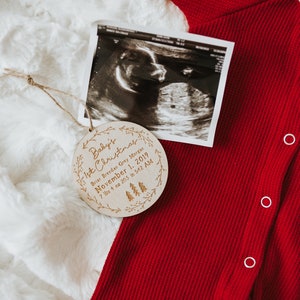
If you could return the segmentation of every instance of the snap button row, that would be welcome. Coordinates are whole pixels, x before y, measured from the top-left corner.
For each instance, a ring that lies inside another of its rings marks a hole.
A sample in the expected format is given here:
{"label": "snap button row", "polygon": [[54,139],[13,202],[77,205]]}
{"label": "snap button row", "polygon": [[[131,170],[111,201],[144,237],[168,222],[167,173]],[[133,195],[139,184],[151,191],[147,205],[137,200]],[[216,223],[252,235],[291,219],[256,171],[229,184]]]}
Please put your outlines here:
{"label": "snap button row", "polygon": [[253,268],[256,264],[256,260],[252,257],[248,256],[250,257],[246,257],[244,260],[244,266],[247,268]]}
{"label": "snap button row", "polygon": [[[249,269],[254,268],[256,264],[256,259],[250,256],[249,256],[244,259],[244,266]],[[284,143],[289,146],[294,144],[296,141],[296,139],[294,135],[290,133],[287,133],[283,138]],[[260,201],[262,207],[265,208],[270,208],[272,204],[272,199],[268,196],[263,196]]]}
{"label": "snap button row", "polygon": [[294,135],[290,133],[289,133],[285,135],[283,139],[284,143],[289,146],[289,145],[293,145],[295,143],[296,139]]}

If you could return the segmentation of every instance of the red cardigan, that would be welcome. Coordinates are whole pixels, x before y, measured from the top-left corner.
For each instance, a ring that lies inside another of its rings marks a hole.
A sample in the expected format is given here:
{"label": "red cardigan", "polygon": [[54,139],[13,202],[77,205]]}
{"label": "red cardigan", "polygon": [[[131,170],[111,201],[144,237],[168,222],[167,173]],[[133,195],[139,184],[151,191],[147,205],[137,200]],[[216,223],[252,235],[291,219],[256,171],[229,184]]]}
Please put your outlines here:
{"label": "red cardigan", "polygon": [[186,15],[191,32],[232,41],[235,45],[213,149],[181,143],[162,141],[169,160],[169,177],[166,189],[155,205],[142,214],[124,219],[108,256],[92,299],[272,299],[300,299],[299,262],[299,229],[300,167],[299,144],[300,140],[299,57],[299,2],[295,0],[231,0],[227,1],[207,0],[174,1]]}

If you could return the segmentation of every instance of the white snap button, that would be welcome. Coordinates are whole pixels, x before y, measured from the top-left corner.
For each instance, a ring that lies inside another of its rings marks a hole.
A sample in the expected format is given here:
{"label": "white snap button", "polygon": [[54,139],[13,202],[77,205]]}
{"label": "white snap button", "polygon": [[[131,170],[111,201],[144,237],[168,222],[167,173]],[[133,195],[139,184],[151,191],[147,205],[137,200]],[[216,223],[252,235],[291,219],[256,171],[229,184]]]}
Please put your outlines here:
{"label": "white snap button", "polygon": [[295,143],[296,139],[294,135],[289,133],[290,134],[286,134],[283,139],[285,144],[288,145],[293,145]]}
{"label": "white snap button", "polygon": [[272,205],[272,201],[270,197],[266,196],[265,196],[261,198],[261,203],[262,207],[267,208],[268,208]]}
{"label": "white snap button", "polygon": [[252,257],[246,257],[244,261],[244,264],[246,268],[253,268],[256,264],[256,260]]}

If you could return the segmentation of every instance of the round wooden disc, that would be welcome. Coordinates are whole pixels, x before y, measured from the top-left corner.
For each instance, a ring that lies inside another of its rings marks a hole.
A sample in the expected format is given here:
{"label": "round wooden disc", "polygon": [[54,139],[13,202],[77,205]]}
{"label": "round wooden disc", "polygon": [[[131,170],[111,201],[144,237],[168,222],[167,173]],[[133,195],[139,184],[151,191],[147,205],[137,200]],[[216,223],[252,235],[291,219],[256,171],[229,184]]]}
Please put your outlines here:
{"label": "round wooden disc", "polygon": [[151,206],[157,201],[164,189],[167,181],[168,171],[168,164],[166,155],[162,146],[155,136],[146,129],[139,125],[130,122],[118,121],[101,125],[90,132],[80,141],[75,151],[73,162],[73,175],[81,197],[88,205],[98,212],[106,215],[118,217],[125,217],[134,215],[143,212]]}

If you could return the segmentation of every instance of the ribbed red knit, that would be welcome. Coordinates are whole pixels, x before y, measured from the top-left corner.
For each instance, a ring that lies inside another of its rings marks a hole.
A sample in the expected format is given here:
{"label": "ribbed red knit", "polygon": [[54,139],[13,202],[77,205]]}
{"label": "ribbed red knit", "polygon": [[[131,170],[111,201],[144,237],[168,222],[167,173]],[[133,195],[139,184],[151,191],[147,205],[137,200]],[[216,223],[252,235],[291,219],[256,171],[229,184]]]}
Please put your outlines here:
{"label": "ribbed red knit", "polygon": [[300,142],[299,61],[299,1],[215,1],[186,1],[176,0],[175,2],[185,13],[190,25],[190,31],[236,42],[229,73],[220,117],[213,149],[186,144],[162,141],[168,157],[170,174],[166,189],[157,203],[147,211],[139,215],[124,219],[107,259],[92,299],[272,299],[300,299],[299,282],[299,197],[300,160],[299,153]]}

